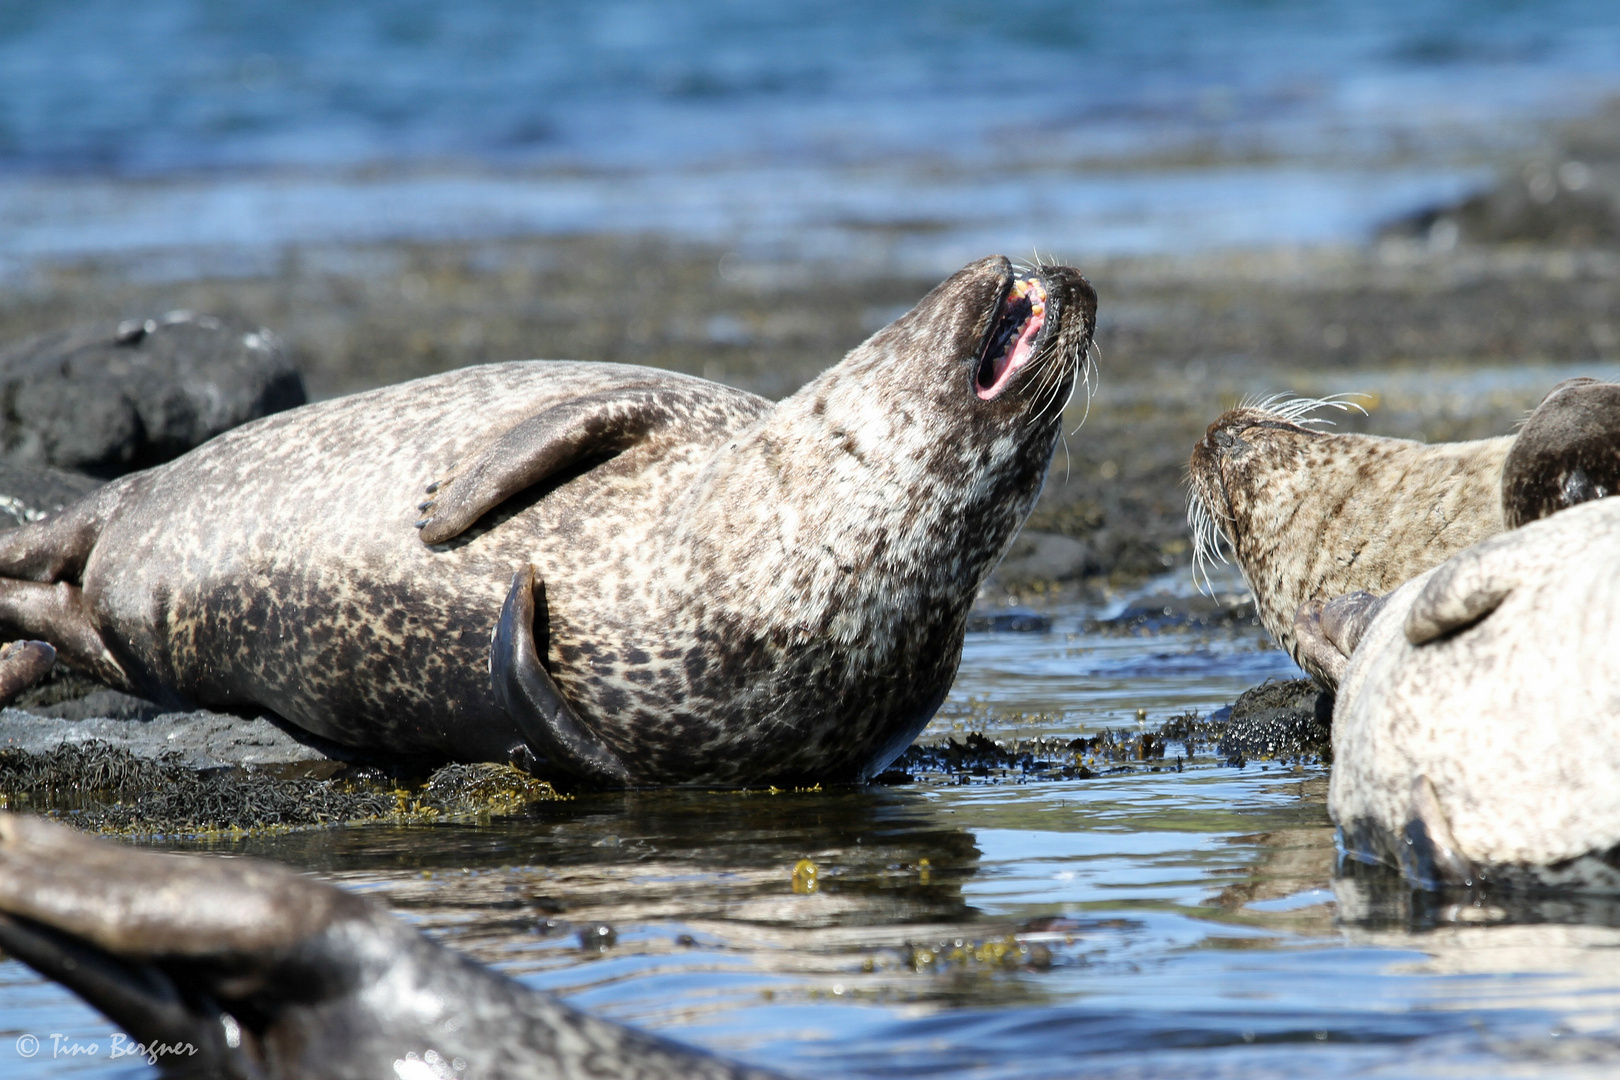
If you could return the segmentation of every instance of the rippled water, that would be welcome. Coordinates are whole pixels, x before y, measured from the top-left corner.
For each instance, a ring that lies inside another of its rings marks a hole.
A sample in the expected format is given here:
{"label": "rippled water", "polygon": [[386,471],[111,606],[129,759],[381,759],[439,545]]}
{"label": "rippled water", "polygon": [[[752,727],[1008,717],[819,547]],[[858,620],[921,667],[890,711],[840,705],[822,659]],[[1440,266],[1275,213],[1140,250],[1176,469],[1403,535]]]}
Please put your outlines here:
{"label": "rippled water", "polygon": [[[1014,777],[803,793],[658,792],[578,798],[495,824],[317,831],[240,843],[236,849],[292,861],[375,897],[446,942],[588,1009],[806,1077],[931,1075],[989,1077],[1603,1076],[1620,1067],[1620,918],[1609,908],[1543,903],[1512,912],[1411,893],[1377,870],[1338,873],[1322,768],[1253,763],[1239,770],[1202,755],[1177,771],[1143,765],[1084,781],[1020,783]],[[1216,707],[1263,678],[1295,673],[1252,625],[1215,633],[1120,637],[1084,631],[1085,610],[1061,610],[1050,634],[971,634],[957,688],[929,737],[988,725],[1001,737],[1038,732],[1076,733]],[[0,964],[0,1074],[40,1076],[138,1076],[143,1068],[106,1059],[112,1029],[63,992],[11,962]],[[49,1060],[52,1031],[101,1047],[99,1057]],[[808,857],[820,868],[818,889],[796,894],[791,867]],[[581,930],[611,924],[617,939],[608,949],[583,948]],[[24,1063],[13,1046],[28,1031],[44,1040],[40,1057]]]}
{"label": "rippled water", "polygon": [[1322,0],[1284,5],[1235,0],[1158,0],[1130,5],[899,1],[891,3],[604,0],[588,5],[500,0],[287,0],[222,4],[193,0],[17,0],[0,7],[0,273],[20,274],[40,259],[230,252],[189,266],[217,272],[268,273],[285,244],[461,239],[556,233],[639,232],[731,245],[747,259],[863,258],[938,273],[991,250],[1098,253],[1365,241],[1380,223],[1488,182],[1493,163],[1544,138],[1546,121],[1581,113],[1620,91],[1620,9],[1609,0],[1477,3],[1472,0]]}

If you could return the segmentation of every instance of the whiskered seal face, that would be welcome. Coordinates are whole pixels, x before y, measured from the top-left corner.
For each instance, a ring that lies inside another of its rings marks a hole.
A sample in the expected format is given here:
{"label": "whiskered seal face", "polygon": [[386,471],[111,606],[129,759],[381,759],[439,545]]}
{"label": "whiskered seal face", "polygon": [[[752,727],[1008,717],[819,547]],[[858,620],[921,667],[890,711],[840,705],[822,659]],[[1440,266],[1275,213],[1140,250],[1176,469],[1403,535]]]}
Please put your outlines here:
{"label": "whiskered seal face", "polygon": [[1254,594],[1261,619],[1273,638],[1311,673],[1331,685],[1333,680],[1300,655],[1293,618],[1303,604],[1361,591],[1381,594],[1504,528],[1500,494],[1503,461],[1513,437],[1429,446],[1415,441],[1318,431],[1324,407],[1346,408],[1344,402],[1272,399],[1242,406],[1215,420],[1191,457],[1189,515],[1200,562],[1219,557],[1224,542]]}
{"label": "whiskered seal face", "polygon": [[[681,596],[701,598],[701,604],[684,603],[675,627],[692,615],[693,656],[707,657],[706,675],[684,689],[710,716],[743,709],[792,716],[800,742],[777,750],[779,774],[867,776],[899,754],[938,708],[955,674],[968,610],[980,585],[1011,542],[1038,496],[1061,430],[1063,409],[1075,387],[1087,378],[1097,296],[1077,270],[1049,265],[1019,271],[997,256],[970,265],[934,289],[909,313],[882,329],[718,454],[681,515],[687,524],[674,549],[689,568],[679,576]],[[713,641],[737,642],[715,666]],[[759,690],[739,699],[738,678]],[[715,744],[705,744],[690,752],[716,757]]]}

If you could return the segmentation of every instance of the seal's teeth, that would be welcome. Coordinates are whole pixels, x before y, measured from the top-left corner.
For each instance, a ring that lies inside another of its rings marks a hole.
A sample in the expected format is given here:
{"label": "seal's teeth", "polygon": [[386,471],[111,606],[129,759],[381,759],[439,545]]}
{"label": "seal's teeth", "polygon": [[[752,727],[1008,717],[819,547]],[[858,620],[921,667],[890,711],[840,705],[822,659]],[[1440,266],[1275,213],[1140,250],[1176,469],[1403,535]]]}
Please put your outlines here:
{"label": "seal's teeth", "polygon": [[443,481],[435,481],[426,487],[426,493],[431,494],[435,493],[441,485]]}
{"label": "seal's teeth", "polygon": [[432,517],[428,517],[419,520],[414,524],[413,528],[420,530],[432,522],[433,518]]}

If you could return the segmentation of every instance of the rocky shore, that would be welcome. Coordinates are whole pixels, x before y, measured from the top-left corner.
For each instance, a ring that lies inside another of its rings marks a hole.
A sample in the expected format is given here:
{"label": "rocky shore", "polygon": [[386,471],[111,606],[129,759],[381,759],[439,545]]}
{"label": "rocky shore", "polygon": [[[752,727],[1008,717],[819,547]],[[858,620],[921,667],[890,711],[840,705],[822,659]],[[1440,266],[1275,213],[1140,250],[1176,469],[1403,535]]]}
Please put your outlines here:
{"label": "rocky shore", "polygon": [[[1345,429],[1442,441],[1507,433],[1558,379],[1620,369],[1620,104],[1591,119],[1553,131],[1534,157],[1504,165],[1495,186],[1394,223],[1366,248],[1211,253],[1178,257],[1087,258],[1082,251],[1053,253],[1086,271],[1102,297],[1096,392],[1070,402],[1068,436],[1028,525],[981,596],[983,629],[1038,629],[1041,605],[1057,600],[1100,602],[1191,561],[1184,488],[1187,454],[1210,420],[1245,395],[1350,393],[1361,410],[1338,418]],[[0,527],[37,519],[113,476],[165,460],[236,424],[298,403],[475,363],[526,357],[574,358],[654,365],[710,377],[776,398],[788,394],[913,303],[938,279],[892,266],[747,263],[725,248],[599,236],[287,250],[274,273],[243,276],[166,276],[132,261],[41,262],[25,285],[0,293]],[[221,792],[209,823],[148,808],[170,827],[265,827],[302,821],[287,801],[266,800],[264,783],[315,784],[338,800],[309,820],[375,816],[418,804],[428,778],[371,771],[263,719],[167,713],[63,673],[0,715],[0,798],[41,798],[71,809],[62,792],[125,792],[106,777],[210,776]],[[1149,634],[1252,617],[1236,596],[1200,602],[1176,594],[1153,598],[1101,630]],[[1241,756],[1279,731],[1293,740],[1319,705],[1297,694],[1276,716],[1205,740]],[[911,751],[900,770],[976,769],[974,753],[935,747]],[[1072,747],[1032,749],[1040,768],[1081,769]],[[1138,751],[1111,746],[1086,752],[1126,757]],[[130,827],[116,815],[93,819],[109,829]]]}

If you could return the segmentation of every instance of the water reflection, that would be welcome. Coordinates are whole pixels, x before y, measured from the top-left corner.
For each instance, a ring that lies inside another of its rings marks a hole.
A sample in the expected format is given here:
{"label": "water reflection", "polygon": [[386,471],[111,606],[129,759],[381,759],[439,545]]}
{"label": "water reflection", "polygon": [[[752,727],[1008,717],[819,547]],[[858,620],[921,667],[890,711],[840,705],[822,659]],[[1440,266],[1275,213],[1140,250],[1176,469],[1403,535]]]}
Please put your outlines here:
{"label": "water reflection", "polygon": [[[1325,807],[1326,769],[1256,762],[1237,769],[1203,755],[1178,772],[1145,762],[1087,780],[1021,782],[1014,776],[810,792],[655,792],[584,797],[490,824],[328,830],[243,840],[224,848],[293,862],[373,896],[454,946],[590,1009],[805,1076],[1121,1077],[1608,1074],[1620,1063],[1620,920],[1612,904],[1413,894],[1391,873],[1354,864],[1340,870]],[[1059,612],[1050,634],[974,635],[956,694],[935,731],[984,722],[1003,735],[1072,734],[1221,704],[1266,674],[1291,675],[1291,665],[1245,629],[1133,639],[1085,632],[1079,611]],[[0,968],[0,1074],[23,1073],[12,1046],[24,1030],[110,1036],[106,1022],[8,962]],[[121,1061],[29,1061],[27,1076],[143,1076]]]}

